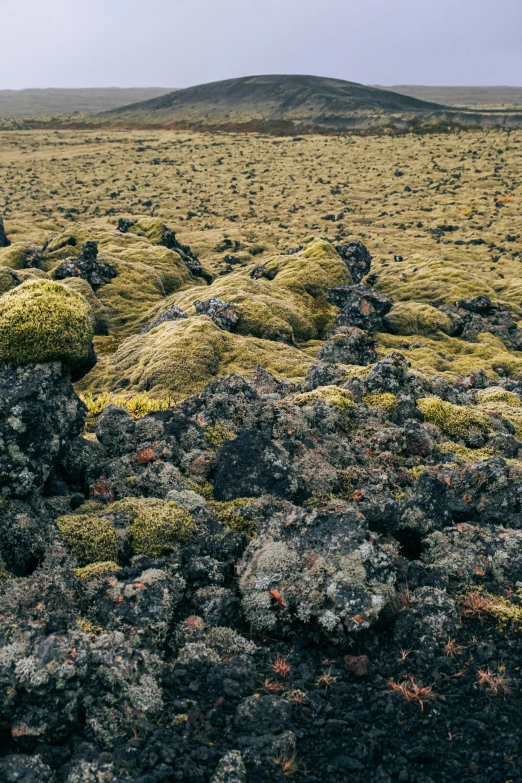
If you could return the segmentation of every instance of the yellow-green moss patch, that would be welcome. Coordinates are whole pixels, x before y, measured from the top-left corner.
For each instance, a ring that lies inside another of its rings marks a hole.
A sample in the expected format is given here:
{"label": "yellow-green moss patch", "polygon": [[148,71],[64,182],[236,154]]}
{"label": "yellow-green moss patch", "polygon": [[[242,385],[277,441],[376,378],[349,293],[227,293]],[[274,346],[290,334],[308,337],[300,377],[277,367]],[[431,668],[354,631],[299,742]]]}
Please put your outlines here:
{"label": "yellow-green moss patch", "polygon": [[114,561],[103,561],[89,564],[89,565],[77,568],[74,569],[74,574],[82,581],[89,581],[93,579],[99,578],[118,573],[122,568]]}
{"label": "yellow-green moss patch", "polygon": [[81,365],[88,357],[93,335],[93,317],[87,301],[77,293],[61,285],[44,280],[25,283],[0,297],[0,363],[11,364],[19,364],[45,362],[59,360],[71,368]]}
{"label": "yellow-green moss patch", "polygon": [[450,334],[453,328],[453,323],[449,317],[437,309],[427,304],[420,302],[397,302],[386,317],[386,323],[393,333],[401,335],[410,335],[431,334],[440,331]]}
{"label": "yellow-green moss patch", "polygon": [[316,401],[325,401],[329,403],[340,412],[343,412],[354,406],[353,394],[349,391],[333,385],[329,386],[319,387],[312,391],[298,394],[293,397],[292,404],[302,407],[313,405]]}
{"label": "yellow-green moss patch", "polygon": [[363,396],[362,401],[369,405],[377,407],[386,412],[391,413],[396,409],[398,402],[396,395],[388,392],[382,392],[384,393],[367,394]]}
{"label": "yellow-green moss patch", "polygon": [[490,428],[487,416],[469,406],[458,406],[442,400],[438,397],[425,397],[417,400],[417,405],[424,415],[425,420],[439,427],[445,434],[460,438],[466,442],[471,439],[477,434],[487,434]]}
{"label": "yellow-green moss patch", "polygon": [[82,567],[90,564],[100,562],[105,563],[116,560],[118,555],[118,538],[115,530],[108,520],[94,514],[78,514],[63,516],[57,519],[58,529],[63,542],[74,555]]}
{"label": "yellow-green moss patch", "polygon": [[143,554],[152,557],[159,556],[173,550],[178,544],[187,542],[190,538],[194,531],[194,523],[190,514],[173,503],[158,499],[150,498],[126,498],[112,505],[111,513],[126,513],[133,519],[130,529],[131,544],[134,554]]}

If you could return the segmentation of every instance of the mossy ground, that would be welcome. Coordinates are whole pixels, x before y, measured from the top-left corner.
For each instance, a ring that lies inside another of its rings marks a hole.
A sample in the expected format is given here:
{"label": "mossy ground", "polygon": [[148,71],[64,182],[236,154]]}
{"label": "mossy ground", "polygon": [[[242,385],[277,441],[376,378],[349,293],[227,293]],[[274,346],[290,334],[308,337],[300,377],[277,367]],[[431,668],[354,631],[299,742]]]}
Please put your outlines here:
{"label": "mossy ground", "polygon": [[[118,275],[94,294],[81,290],[92,305],[101,335],[106,324],[108,336],[96,338],[101,362],[81,386],[98,394],[109,391],[131,397],[146,390],[157,397],[180,396],[201,389],[208,380],[231,371],[249,372],[258,362],[286,378],[301,378],[321,347],[321,338],[331,325],[335,310],[323,299],[327,288],[349,281],[330,245],[308,243],[321,237],[337,244],[360,238],[372,252],[375,287],[395,298],[389,324],[396,333],[377,335],[379,356],[399,349],[418,371],[451,379],[483,366],[491,377],[522,375],[522,354],[506,350],[501,341],[486,333],[475,344],[447,336],[447,319],[430,306],[481,294],[508,305],[516,318],[522,318],[522,217],[518,207],[522,196],[522,132],[497,130],[424,136],[328,137],[310,135],[298,140],[250,134],[215,135],[163,130],[129,131],[36,130],[0,132],[0,193],[5,204],[3,215],[12,247],[0,252],[0,286],[11,287],[9,267],[20,277],[49,274],[61,259],[78,254],[85,239],[98,240],[101,258],[114,266]],[[174,301],[191,315],[194,301],[215,295],[235,303],[240,320],[234,336],[217,331],[199,319],[157,328],[148,339],[133,337],[152,316]],[[160,245],[164,223],[176,231],[181,242],[189,245],[216,278],[210,287],[191,275],[177,254]],[[22,270],[25,243],[40,245],[47,240],[42,270]],[[115,230],[120,215],[137,220],[126,235]],[[262,266],[269,277],[251,278],[255,266]],[[273,341],[281,338],[297,343],[294,349]],[[182,361],[190,350],[195,361]],[[284,255],[300,246],[301,253]]]}

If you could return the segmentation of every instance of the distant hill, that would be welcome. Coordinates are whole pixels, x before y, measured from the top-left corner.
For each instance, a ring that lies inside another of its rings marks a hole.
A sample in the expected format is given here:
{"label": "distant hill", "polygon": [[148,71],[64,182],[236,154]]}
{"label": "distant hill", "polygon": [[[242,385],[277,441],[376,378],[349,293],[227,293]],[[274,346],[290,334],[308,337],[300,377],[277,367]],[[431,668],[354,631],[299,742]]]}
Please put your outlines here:
{"label": "distant hill", "polygon": [[377,115],[408,112],[419,113],[442,109],[440,105],[390,91],[332,78],[292,75],[269,75],[245,77],[211,83],[176,91],[142,102],[112,110],[109,115],[136,122],[205,124],[222,126],[256,122],[265,124],[290,122],[298,126],[310,126],[340,128],[349,127],[358,115]]}
{"label": "distant hill", "polygon": [[452,106],[486,107],[491,106],[501,107],[506,106],[522,106],[522,87],[496,86],[432,86],[410,85],[397,85],[388,87],[378,87],[381,89],[390,91],[422,100]]}
{"label": "distant hill", "polygon": [[31,89],[18,90],[0,90],[0,118],[28,117],[32,116],[80,113],[95,113],[119,107],[131,103],[148,100],[171,92],[173,88],[107,88],[61,89],[56,88],[42,89]]}

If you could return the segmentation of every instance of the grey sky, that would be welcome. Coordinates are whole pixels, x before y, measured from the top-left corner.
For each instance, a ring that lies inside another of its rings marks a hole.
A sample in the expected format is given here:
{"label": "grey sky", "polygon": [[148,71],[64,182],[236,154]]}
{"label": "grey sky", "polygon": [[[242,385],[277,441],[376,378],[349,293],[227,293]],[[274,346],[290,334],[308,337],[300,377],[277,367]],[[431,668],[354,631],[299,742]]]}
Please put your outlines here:
{"label": "grey sky", "polygon": [[1,37],[0,52],[0,88],[119,86],[185,86],[244,75],[271,73],[303,73],[335,77],[371,84],[494,85],[522,85],[522,0],[0,0]]}

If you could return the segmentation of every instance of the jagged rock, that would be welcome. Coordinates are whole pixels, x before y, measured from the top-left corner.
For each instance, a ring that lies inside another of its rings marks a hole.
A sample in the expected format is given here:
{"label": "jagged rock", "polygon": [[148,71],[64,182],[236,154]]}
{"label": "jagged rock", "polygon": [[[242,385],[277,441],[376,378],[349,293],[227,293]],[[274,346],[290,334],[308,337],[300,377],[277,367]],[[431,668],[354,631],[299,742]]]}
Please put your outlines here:
{"label": "jagged rock", "polygon": [[302,391],[311,391],[317,388],[332,385],[342,385],[346,378],[346,372],[343,368],[333,364],[315,364],[310,367],[301,385]]}
{"label": "jagged rock", "polygon": [[290,507],[278,514],[272,514],[257,539],[250,544],[241,562],[240,584],[246,618],[257,632],[271,634],[305,633],[317,639],[324,635],[337,641],[345,640],[346,635],[369,627],[377,618],[387,602],[394,594],[397,564],[396,550],[392,542],[380,541],[378,536],[369,532],[363,515],[353,509],[344,512],[312,511]]}
{"label": "jagged rock", "polygon": [[355,327],[339,327],[328,334],[325,342],[317,357],[324,362],[342,364],[366,365],[370,364],[376,360],[375,341],[367,332]]}
{"label": "jagged rock", "polygon": [[494,306],[488,296],[480,296],[470,299],[459,300],[453,305],[440,305],[438,309],[450,318],[453,325],[452,335],[471,342],[477,342],[479,333],[489,332],[500,338],[509,350],[522,350],[522,332],[507,306],[498,304]]}
{"label": "jagged rock", "polygon": [[231,750],[224,755],[220,760],[215,772],[211,779],[211,783],[246,783],[247,779],[247,772],[241,756],[240,752],[236,750]]}
{"label": "jagged rock", "polygon": [[396,394],[401,390],[405,383],[408,367],[408,363],[402,354],[396,352],[386,356],[384,359],[374,364],[370,372],[365,379],[365,388],[371,393],[385,392]]}
{"label": "jagged rock", "polygon": [[200,260],[192,251],[190,247],[179,242],[176,238],[176,233],[167,227],[163,234],[162,242],[167,247],[177,252],[181,257],[183,261],[191,273],[195,276],[205,278],[209,283],[212,278],[207,271],[203,269]]}
{"label": "jagged rock", "polygon": [[173,304],[168,307],[163,311],[152,321],[141,330],[140,334],[145,334],[147,333],[157,326],[167,321],[173,321],[181,319],[185,319],[189,316],[182,310],[177,305]]}
{"label": "jagged rock", "polygon": [[219,449],[215,463],[214,497],[222,502],[242,497],[258,497],[266,493],[282,497],[290,497],[297,487],[287,456],[283,450],[279,448],[264,434],[256,430],[248,430],[240,434],[236,439],[225,442]]}
{"label": "jagged rock", "polygon": [[12,244],[11,243],[7,236],[5,232],[3,219],[0,215],[0,247],[8,247]]}
{"label": "jagged rock", "polygon": [[59,361],[47,364],[27,365],[18,367],[0,366],[0,494],[20,498],[28,497],[31,493],[41,490],[51,471],[52,467],[64,445],[81,432],[86,416],[86,409],[73,390],[70,375],[63,370]]}
{"label": "jagged rock", "polygon": [[359,241],[355,241],[344,245],[334,246],[341,257],[345,262],[349,268],[353,282],[356,284],[360,282],[364,276],[368,274],[370,270],[372,257],[366,247]]}
{"label": "jagged rock", "polygon": [[399,613],[394,632],[396,642],[404,649],[413,648],[420,650],[424,653],[441,650],[448,639],[455,636],[459,621],[459,614],[454,600],[443,590],[427,586],[416,589],[411,593],[408,606]]}
{"label": "jagged rock", "polygon": [[344,285],[328,290],[328,301],[341,309],[336,320],[338,326],[353,326],[370,331],[378,331],[382,329],[383,319],[390,310],[393,303],[391,298],[367,286],[360,285]]}
{"label": "jagged rock", "polygon": [[220,328],[226,331],[232,331],[238,320],[238,316],[235,306],[230,303],[226,303],[222,300],[216,297],[206,301],[198,300],[194,301],[194,306],[198,315],[207,315]]}
{"label": "jagged rock", "polygon": [[57,268],[53,271],[53,279],[60,280],[72,277],[78,277],[86,280],[94,290],[104,285],[116,276],[116,270],[109,264],[98,260],[98,243],[93,241],[88,241],[83,246],[80,255],[75,258],[66,259],[59,264]]}

